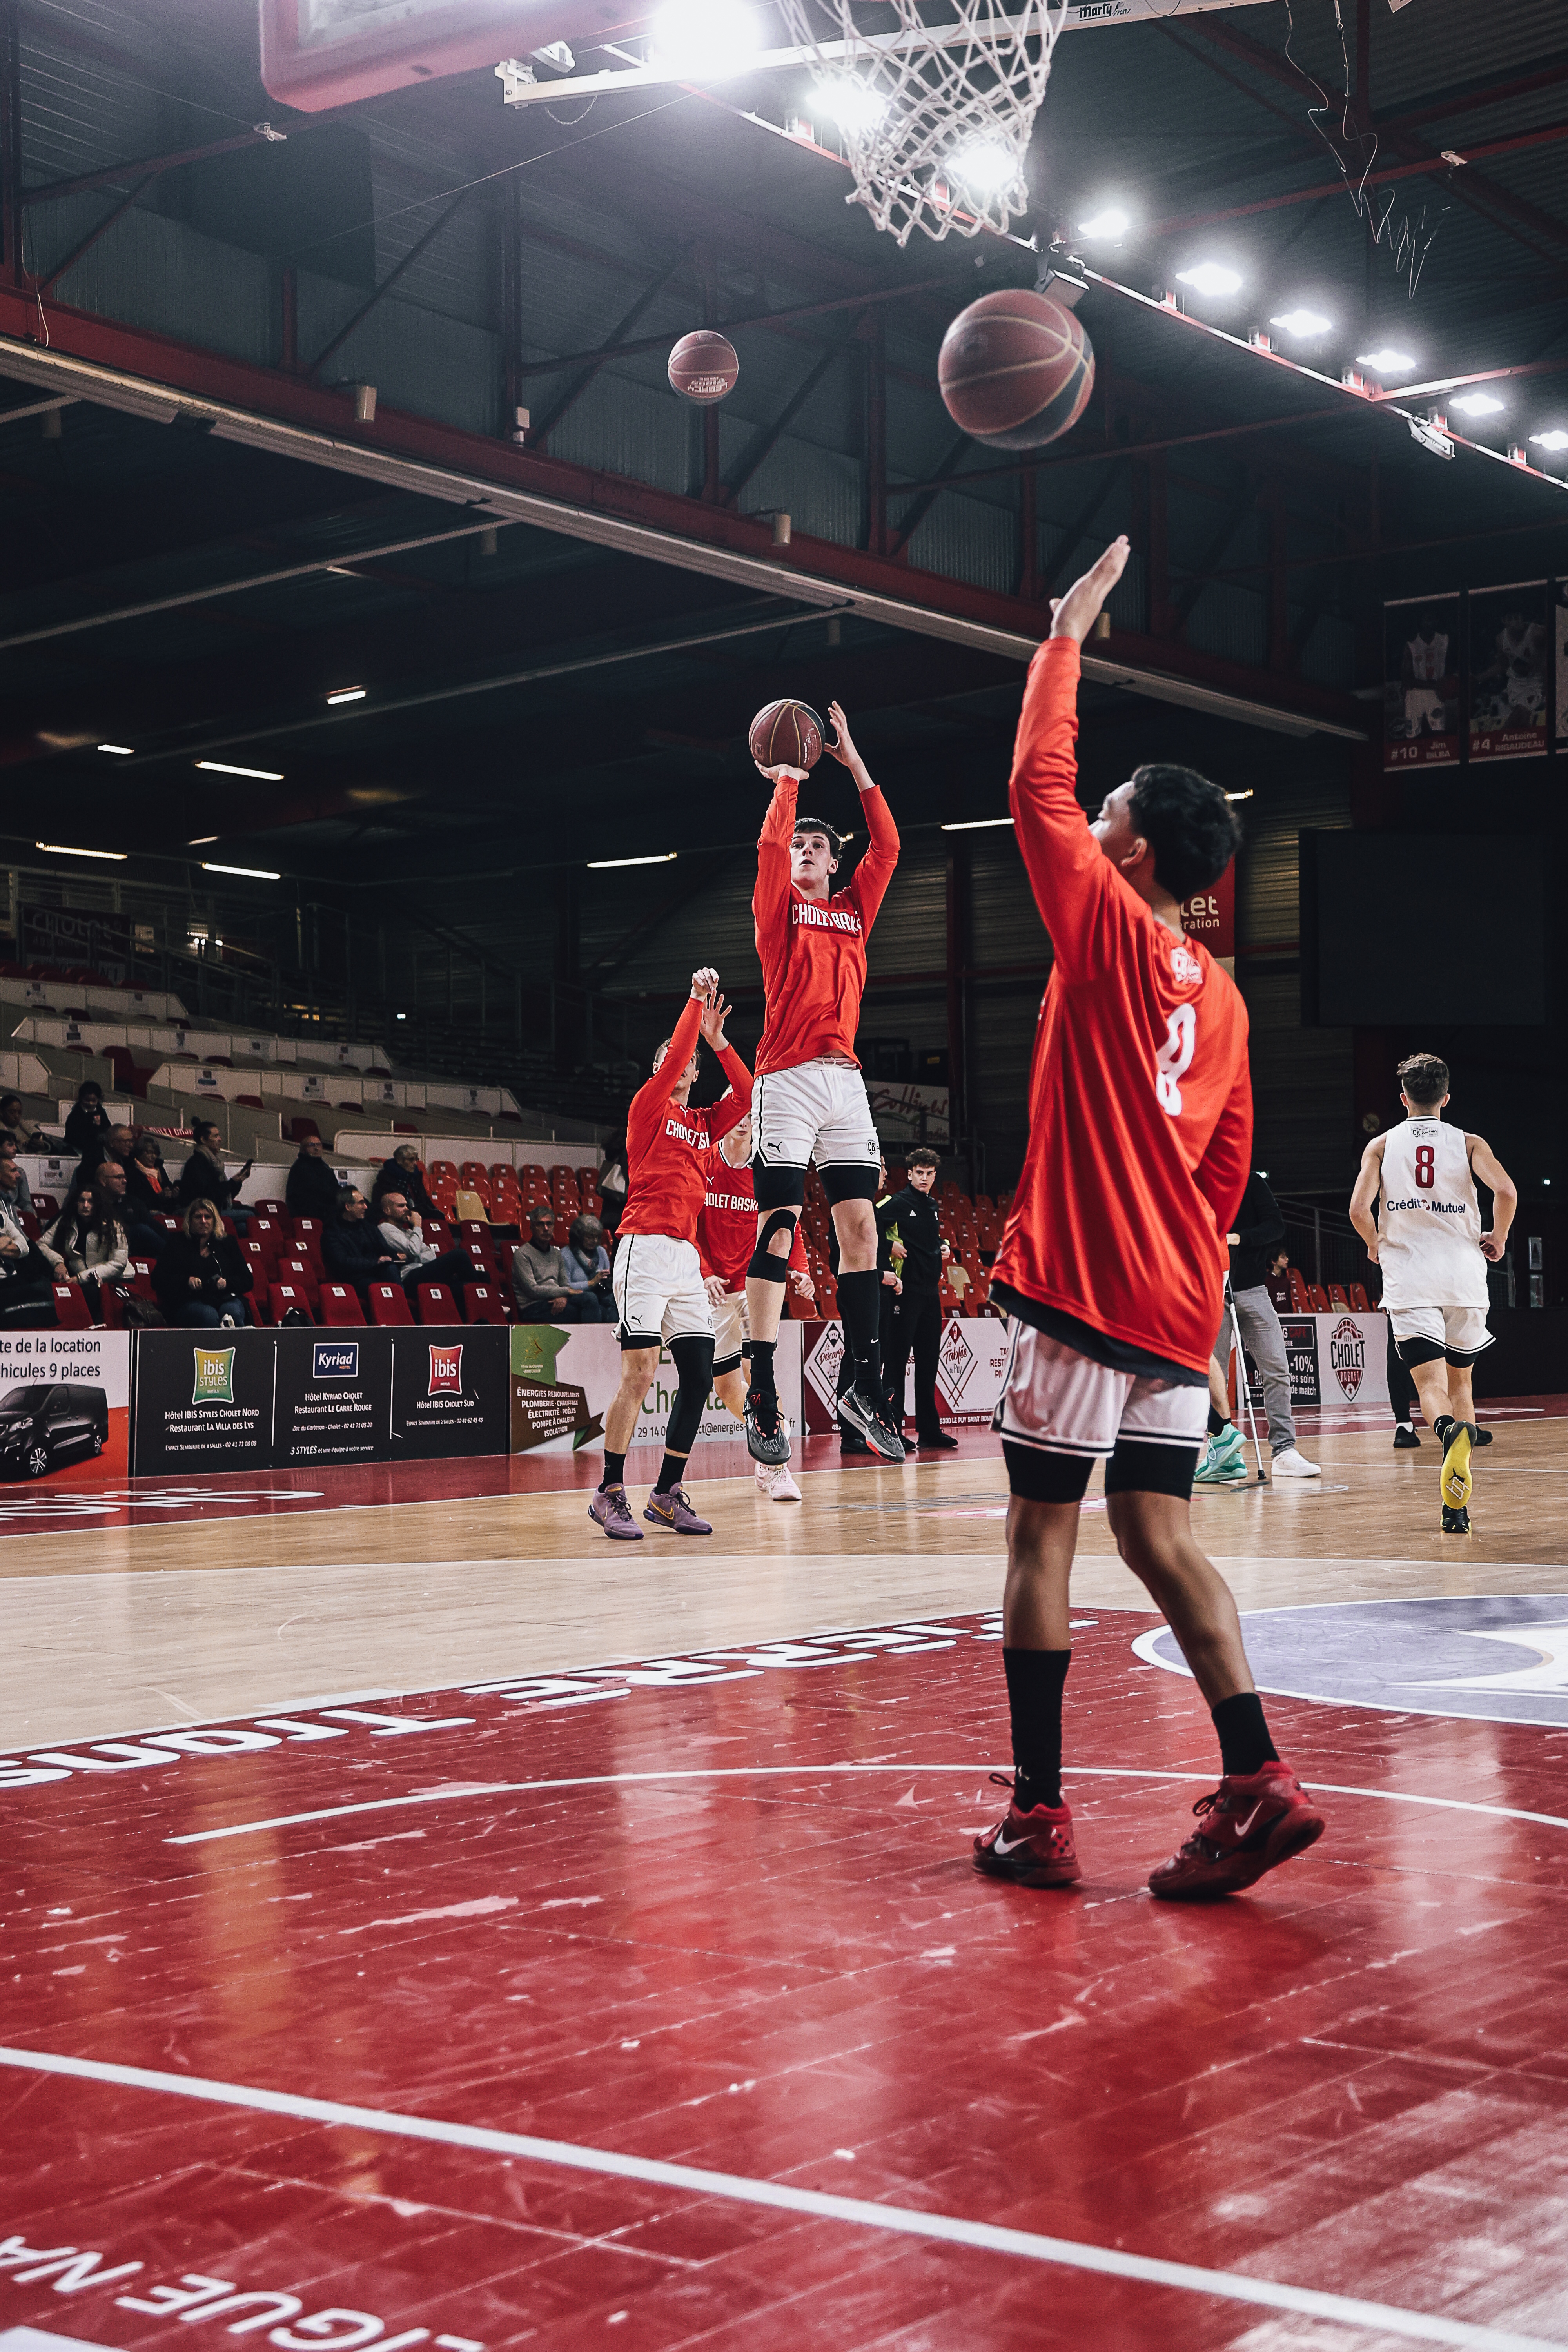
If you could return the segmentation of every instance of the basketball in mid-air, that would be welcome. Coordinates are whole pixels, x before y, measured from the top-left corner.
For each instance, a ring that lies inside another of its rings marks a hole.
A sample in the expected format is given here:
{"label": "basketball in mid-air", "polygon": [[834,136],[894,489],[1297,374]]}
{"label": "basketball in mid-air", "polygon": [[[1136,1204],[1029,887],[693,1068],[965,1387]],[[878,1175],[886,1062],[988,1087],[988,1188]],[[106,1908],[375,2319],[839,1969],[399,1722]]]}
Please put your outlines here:
{"label": "basketball in mid-air", "polygon": [[700,330],[683,336],[671,350],[668,363],[668,376],[672,388],[695,404],[709,405],[722,400],[735,387],[739,373],[739,357],[727,338],[712,330]]}
{"label": "basketball in mid-air", "polygon": [[1042,447],[1068,431],[1081,417],[1093,386],[1095,364],[1092,348],[1075,313],[1048,296],[1025,289],[986,294],[967,308],[950,324],[940,350],[938,371],[940,394],[955,425],[985,446],[1008,451]]}
{"label": "basketball in mid-air", "polygon": [[766,705],[753,719],[749,732],[749,747],[752,759],[767,776],[776,778],[780,773],[807,774],[821,757],[824,746],[823,724],[816,713],[803,702],[784,698]]}

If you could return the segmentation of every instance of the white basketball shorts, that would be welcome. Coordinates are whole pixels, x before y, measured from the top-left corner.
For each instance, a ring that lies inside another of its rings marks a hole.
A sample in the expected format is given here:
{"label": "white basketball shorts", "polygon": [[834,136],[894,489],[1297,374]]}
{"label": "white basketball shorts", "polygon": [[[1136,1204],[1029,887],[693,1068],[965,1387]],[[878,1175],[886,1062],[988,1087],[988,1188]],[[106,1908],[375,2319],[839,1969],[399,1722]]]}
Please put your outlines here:
{"label": "white basketball shorts", "polygon": [[1195,1450],[1205,1440],[1208,1402],[1207,1386],[1178,1386],[1101,1366],[1049,1335],[1016,1321],[1003,1392],[992,1424],[1007,1441],[1044,1451],[1095,1458],[1111,1455],[1120,1439]]}
{"label": "white basketball shorts", "polygon": [[742,1292],[726,1294],[714,1310],[715,1348],[714,1376],[718,1377],[739,1367],[749,1335],[746,1294]]}
{"label": "white basketball shorts", "polygon": [[1444,1359],[1459,1369],[1468,1365],[1495,1339],[1487,1326],[1487,1309],[1449,1306],[1417,1308],[1390,1307],[1391,1327],[1398,1353],[1407,1366]]}
{"label": "white basketball shorts", "polygon": [[858,1067],[828,1059],[820,1059],[757,1077],[752,1098],[753,1153],[763,1166],[792,1168],[842,1166],[878,1169],[881,1155],[862,1072]]}
{"label": "white basketball shorts", "polygon": [[623,1237],[616,1251],[611,1285],[617,1311],[618,1336],[622,1348],[652,1348],[684,1337],[711,1337],[715,1328],[696,1244],[659,1235],[633,1234]]}

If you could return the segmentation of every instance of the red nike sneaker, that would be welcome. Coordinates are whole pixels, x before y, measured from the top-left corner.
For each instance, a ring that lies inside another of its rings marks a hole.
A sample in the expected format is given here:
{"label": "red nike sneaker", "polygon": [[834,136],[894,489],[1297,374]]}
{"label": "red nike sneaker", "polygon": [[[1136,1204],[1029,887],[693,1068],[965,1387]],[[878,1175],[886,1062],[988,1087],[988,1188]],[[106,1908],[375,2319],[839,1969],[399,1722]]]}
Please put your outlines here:
{"label": "red nike sneaker", "polygon": [[1217,1789],[1193,1807],[1202,1825],[1172,1857],[1152,1872],[1148,1884],[1154,1896],[1177,1900],[1209,1900],[1247,1889],[1270,1869],[1309,1848],[1321,1835],[1326,1823],[1286,1763],[1275,1759],[1252,1775],[1225,1777]]}
{"label": "red nike sneaker", "polygon": [[1065,1804],[1056,1808],[1038,1805],[1022,1813],[1011,1803],[1002,1822],[973,1841],[973,1866],[984,1874],[1025,1885],[1042,1887],[1070,1885],[1082,1875],[1075,1847],[1070,1811]]}

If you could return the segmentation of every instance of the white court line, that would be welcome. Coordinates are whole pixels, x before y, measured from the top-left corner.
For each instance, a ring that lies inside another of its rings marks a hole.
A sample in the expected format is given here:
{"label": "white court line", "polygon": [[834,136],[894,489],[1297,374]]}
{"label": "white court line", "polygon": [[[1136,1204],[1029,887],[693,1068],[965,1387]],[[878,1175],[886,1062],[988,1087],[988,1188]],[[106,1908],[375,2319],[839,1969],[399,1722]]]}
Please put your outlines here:
{"label": "white court line", "polygon": [[[689,1768],[507,1783],[465,1784],[242,1823],[164,1839],[172,1845],[187,1845],[391,1809],[483,1796],[694,1779],[784,1777],[815,1779],[887,1773],[902,1777],[969,1775],[998,1769],[973,1759],[954,1764],[835,1763],[781,1767]],[[1307,1782],[1302,1784],[1322,1793],[1356,1795],[1394,1802],[1462,1811],[1568,1830],[1568,1819],[1510,1808],[1433,1796],[1346,1785]],[[1218,1780],[1215,1772],[1064,1765],[1063,1777],[1111,1777],[1209,1783]]]}
{"label": "white court line", "polygon": [[397,2137],[435,2142],[897,2233],[1318,2318],[1425,2343],[1468,2348],[1468,2352],[1568,2352],[1563,2343],[1344,2296],[941,2214],[810,2190],[784,2182],[761,2179],[418,2116],[383,2111],[288,2093],[57,2054],[0,2047],[0,2064]]}

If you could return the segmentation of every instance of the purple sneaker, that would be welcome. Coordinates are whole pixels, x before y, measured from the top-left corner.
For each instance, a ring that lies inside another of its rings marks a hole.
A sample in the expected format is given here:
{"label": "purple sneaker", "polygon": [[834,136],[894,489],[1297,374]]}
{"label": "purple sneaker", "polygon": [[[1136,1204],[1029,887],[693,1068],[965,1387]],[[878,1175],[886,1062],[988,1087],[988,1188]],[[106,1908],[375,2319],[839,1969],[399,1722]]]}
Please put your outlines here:
{"label": "purple sneaker", "polygon": [[622,1540],[644,1540],[641,1531],[636,1528],[629,1507],[624,1485],[596,1489],[589,1505],[589,1517],[601,1526],[608,1538]]}
{"label": "purple sneaker", "polygon": [[711,1525],[695,1513],[683,1486],[678,1486],[662,1494],[656,1490],[650,1494],[644,1516],[651,1523],[684,1535],[707,1536],[713,1532]]}

